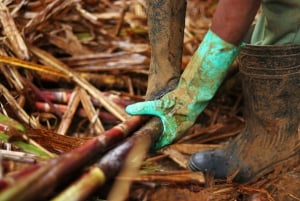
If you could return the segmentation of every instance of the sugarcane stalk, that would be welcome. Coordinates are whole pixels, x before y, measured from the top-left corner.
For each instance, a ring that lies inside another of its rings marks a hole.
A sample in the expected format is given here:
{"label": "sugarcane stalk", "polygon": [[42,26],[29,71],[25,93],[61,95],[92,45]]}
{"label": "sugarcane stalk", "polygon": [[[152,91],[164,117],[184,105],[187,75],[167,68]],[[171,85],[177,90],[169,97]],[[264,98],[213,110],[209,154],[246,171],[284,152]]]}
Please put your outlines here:
{"label": "sugarcane stalk", "polygon": [[[22,179],[28,175],[32,174],[40,168],[41,168],[42,163],[38,164],[37,164],[29,166],[21,171],[15,172],[10,174],[9,179],[4,179],[0,180],[0,191],[10,187],[14,185],[17,181]],[[2,195],[1,192],[0,194]]]}
{"label": "sugarcane stalk", "polygon": [[[115,177],[120,171],[125,161],[126,157],[134,146],[141,141],[145,142],[149,142],[149,144],[144,144],[146,149],[154,143],[160,134],[162,129],[162,125],[159,119],[154,117],[142,127],[137,131],[131,137],[126,139],[123,143],[111,150],[105,155],[91,168],[79,178],[76,182],[53,199],[55,201],[73,200],[76,201],[84,200],[108,181]],[[100,177],[96,175],[102,175]],[[85,185],[87,182],[89,185]]]}
{"label": "sugarcane stalk", "polygon": [[86,142],[86,143],[70,152],[48,161],[35,171],[30,174],[15,180],[17,182],[8,182],[12,179],[10,175],[1,180],[0,181],[0,187],[4,184],[10,184],[10,188],[4,188],[0,193],[0,201],[9,200],[38,200],[46,197],[55,190],[59,183],[59,181],[68,178],[73,174],[90,164],[101,156],[105,151],[114,146],[128,135],[138,129],[149,117],[135,116],[130,118],[126,121],[118,125],[98,136]]}
{"label": "sugarcane stalk", "polygon": [[7,57],[3,56],[0,56],[0,62],[15,65],[19,65],[25,68],[27,68],[41,72],[46,72],[50,74],[55,75],[60,77],[69,78],[71,79],[88,92],[97,100],[101,103],[103,107],[109,111],[122,121],[125,121],[128,117],[128,116],[123,109],[103,95],[97,88],[92,85],[85,79],[78,74],[74,72],[67,66],[51,55],[40,49],[36,47],[32,46],[30,48],[33,53],[42,59],[44,63],[48,65],[53,67],[53,69],[46,67],[21,60],[14,58]]}
{"label": "sugarcane stalk", "polygon": [[[116,124],[120,122],[117,118],[110,113],[105,111],[98,111],[99,118],[104,122],[108,122],[112,124]],[[48,103],[42,102],[35,102],[34,105],[39,111],[48,112],[53,112],[53,110]],[[65,113],[68,111],[68,107],[67,105],[59,104],[53,104],[53,105],[55,109]],[[81,107],[77,109],[76,114],[77,115],[80,117],[86,118],[87,116],[86,111],[82,108]]]}
{"label": "sugarcane stalk", "polygon": [[52,199],[52,201],[61,201],[70,200],[75,201],[84,200],[89,197],[92,192],[100,186],[102,186],[107,180],[104,172],[98,167],[96,166],[92,166],[87,172],[82,175],[81,176],[79,180],[74,183],[68,188],[64,191]]}
{"label": "sugarcane stalk", "polygon": [[125,113],[125,111],[116,104],[111,101],[109,101],[107,97],[104,96],[102,92],[100,92],[97,88],[92,85],[85,79],[75,72],[63,63],[54,57],[50,54],[34,46],[29,47],[33,53],[42,60],[42,62],[47,64],[48,65],[53,67],[54,69],[62,72],[84,89],[101,103],[103,107],[109,111],[117,117],[122,121],[125,121],[129,116],[129,115]]}
{"label": "sugarcane stalk", "polygon": [[53,113],[59,117],[61,117],[63,115],[61,111],[57,110],[54,106],[52,102],[42,95],[40,89],[33,84],[33,83],[26,79],[24,79],[24,82],[30,87],[34,94],[42,100],[46,102],[53,111]]}
{"label": "sugarcane stalk", "polygon": [[[64,103],[68,103],[69,102],[71,98],[72,92],[67,90],[62,91],[62,90],[57,91],[53,91],[43,90],[42,92],[41,90],[41,95],[45,97],[45,99],[47,99],[54,102]],[[104,91],[103,94],[105,96],[110,100],[114,102],[121,107],[124,108],[128,105],[131,104],[135,103],[136,101],[131,99],[119,97],[121,95],[116,95],[110,92],[106,91]],[[101,106],[100,102],[96,99],[93,97],[91,97],[91,99],[94,105],[97,106]],[[142,100],[144,99],[139,99]]]}
{"label": "sugarcane stalk", "polygon": [[122,167],[116,178],[112,187],[107,197],[107,201],[123,201],[127,198],[130,191],[130,188],[133,181],[129,179],[127,180],[121,179],[122,177],[126,177],[133,178],[139,175],[139,171],[148,152],[151,143],[151,139],[150,136],[144,135],[143,135],[136,140],[133,147],[132,147],[127,155],[125,160],[122,164]]}

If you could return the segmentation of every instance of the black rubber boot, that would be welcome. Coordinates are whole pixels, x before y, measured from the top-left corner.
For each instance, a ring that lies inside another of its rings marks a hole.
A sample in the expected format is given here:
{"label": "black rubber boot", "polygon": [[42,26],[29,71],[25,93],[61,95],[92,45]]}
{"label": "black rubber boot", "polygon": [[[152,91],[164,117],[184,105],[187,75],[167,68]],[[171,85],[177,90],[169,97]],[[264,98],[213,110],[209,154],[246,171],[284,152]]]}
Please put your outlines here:
{"label": "black rubber boot", "polygon": [[184,29],[185,24],[186,0],[147,0],[147,12],[149,32],[149,37],[151,45],[151,60],[149,72],[148,85],[146,95],[146,99],[157,99],[159,98],[176,87],[181,74]]}
{"label": "black rubber boot", "polygon": [[218,179],[225,179],[234,175],[234,181],[241,182],[249,182],[257,179],[263,175],[271,172],[275,165],[279,163],[283,164],[292,157],[294,162],[299,160],[300,90],[300,46],[293,46],[286,45],[282,46],[246,46],[239,55],[240,69],[242,76],[246,125],[244,131],[237,136],[233,141],[229,142],[222,147],[212,151],[199,152],[192,155],[189,161],[189,168],[194,171],[204,171],[214,175]]}

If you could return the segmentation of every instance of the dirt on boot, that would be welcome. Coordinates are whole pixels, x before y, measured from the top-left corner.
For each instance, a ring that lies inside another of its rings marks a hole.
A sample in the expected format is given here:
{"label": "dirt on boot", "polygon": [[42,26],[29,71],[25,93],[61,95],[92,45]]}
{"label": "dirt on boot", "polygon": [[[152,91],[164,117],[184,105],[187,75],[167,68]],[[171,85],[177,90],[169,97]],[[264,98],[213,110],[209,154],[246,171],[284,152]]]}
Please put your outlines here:
{"label": "dirt on boot", "polygon": [[237,138],[228,143],[222,148],[213,151],[199,152],[193,155],[190,160],[190,168],[193,170],[208,171],[215,175],[216,178],[230,178],[239,182],[246,182],[253,181],[264,175],[272,172],[274,167],[279,163],[283,163],[293,158],[294,163],[299,163],[300,158],[299,133],[298,129],[300,121],[299,108],[300,110],[300,89],[299,85],[300,81],[300,46],[280,46],[268,47],[248,46],[241,52],[240,59],[240,63],[242,76],[245,110],[246,128]]}

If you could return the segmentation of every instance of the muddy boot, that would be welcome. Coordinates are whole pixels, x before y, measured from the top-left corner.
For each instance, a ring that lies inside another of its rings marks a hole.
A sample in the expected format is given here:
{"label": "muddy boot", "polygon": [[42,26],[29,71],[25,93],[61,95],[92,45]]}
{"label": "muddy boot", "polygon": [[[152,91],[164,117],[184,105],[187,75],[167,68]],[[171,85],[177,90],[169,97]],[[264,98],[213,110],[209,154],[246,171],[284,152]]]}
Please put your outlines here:
{"label": "muddy boot", "polygon": [[186,0],[147,0],[148,14],[148,19],[149,35],[151,46],[151,60],[149,72],[148,85],[146,96],[147,99],[155,99],[159,98],[167,92],[175,88],[177,85],[181,72],[182,57],[184,28],[185,24]]}
{"label": "muddy boot", "polygon": [[240,64],[240,69],[242,76],[246,125],[244,131],[232,141],[226,144],[221,148],[211,151],[198,152],[192,155],[189,161],[189,168],[194,171],[206,171],[213,175],[219,179],[233,178],[234,181],[241,182],[249,182],[257,179],[263,175],[271,172],[274,167],[280,163],[281,165],[290,162],[291,156],[294,162],[299,161],[299,147],[300,101],[300,46],[246,46],[242,51],[239,58]]}

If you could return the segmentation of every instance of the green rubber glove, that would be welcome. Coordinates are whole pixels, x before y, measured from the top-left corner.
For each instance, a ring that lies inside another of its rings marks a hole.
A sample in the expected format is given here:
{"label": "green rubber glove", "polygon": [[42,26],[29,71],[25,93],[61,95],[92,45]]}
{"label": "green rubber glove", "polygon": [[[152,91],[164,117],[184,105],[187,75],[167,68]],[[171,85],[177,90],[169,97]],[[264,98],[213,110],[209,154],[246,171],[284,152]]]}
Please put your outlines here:
{"label": "green rubber glove", "polygon": [[161,99],[152,101],[147,101],[133,104],[126,107],[126,112],[131,115],[153,115],[159,117],[163,124],[163,132],[162,134],[154,146],[155,150],[169,144],[186,132],[194,123],[198,115],[202,112],[214,95],[226,75],[228,69],[240,51],[240,48],[226,42],[210,30],[209,30],[183,73],[176,89],[164,95]]}

